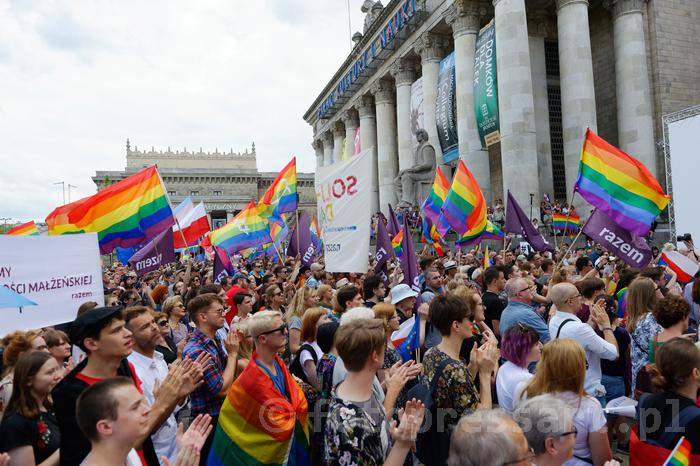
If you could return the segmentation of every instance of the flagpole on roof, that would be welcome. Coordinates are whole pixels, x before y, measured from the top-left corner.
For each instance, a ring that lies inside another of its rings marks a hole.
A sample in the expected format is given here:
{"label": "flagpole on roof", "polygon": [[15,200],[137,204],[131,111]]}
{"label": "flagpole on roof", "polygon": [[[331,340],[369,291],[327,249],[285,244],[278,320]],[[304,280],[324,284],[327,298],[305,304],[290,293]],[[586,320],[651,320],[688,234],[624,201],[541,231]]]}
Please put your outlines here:
{"label": "flagpole on roof", "polygon": [[[172,205],[167,189],[165,191],[165,196],[168,202],[173,218],[182,238],[185,249],[187,246],[187,242],[184,236],[184,234],[178,220]],[[162,185],[165,187],[165,185],[160,174],[158,170],[157,164],[153,164],[156,168],[156,172]]]}

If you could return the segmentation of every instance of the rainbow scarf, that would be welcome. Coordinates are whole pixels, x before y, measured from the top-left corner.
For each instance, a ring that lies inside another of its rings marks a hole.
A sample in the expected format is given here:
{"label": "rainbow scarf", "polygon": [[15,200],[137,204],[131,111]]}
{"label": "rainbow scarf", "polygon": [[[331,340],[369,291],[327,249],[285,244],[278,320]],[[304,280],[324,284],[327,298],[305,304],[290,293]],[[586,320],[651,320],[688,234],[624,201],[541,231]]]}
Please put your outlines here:
{"label": "rainbow scarf", "polygon": [[443,239],[449,228],[453,229],[460,237],[471,231],[481,231],[485,229],[487,220],[485,199],[476,180],[461,159],[460,161],[453,182],[443,204],[440,217],[435,226]]}
{"label": "rainbow scarf", "polygon": [[554,213],[552,219],[552,227],[556,230],[560,230],[577,231],[580,226],[580,218],[578,215],[574,214],[568,216],[564,214],[558,213]]}
{"label": "rainbow scarf", "polygon": [[277,216],[282,213],[291,212],[297,209],[298,200],[297,187],[296,156],[282,169],[277,176],[258,203],[259,215],[266,217],[274,214]]}
{"label": "rainbow scarf", "polygon": [[7,231],[5,234],[10,235],[24,236],[35,235],[39,235],[35,222],[32,220],[28,222],[17,226]]}
{"label": "rainbow scarf", "polygon": [[208,459],[208,466],[238,465],[243,466],[263,465],[270,466],[290,464],[297,466],[310,465],[309,452],[308,406],[304,393],[289,372],[280,358],[275,358],[282,371],[288,396],[283,396],[275,387],[271,379],[256,363],[256,353],[254,352],[247,367],[232,385],[222,406],[211,450]]}
{"label": "rainbow scarf", "polygon": [[158,235],[174,223],[173,215],[163,183],[155,166],[151,166],[90,196],[54,209],[46,218],[49,235],[93,232],[97,232],[101,254],[108,254],[118,246],[124,248],[135,246]]}
{"label": "rainbow scarf", "polygon": [[269,223],[266,219],[261,218],[256,205],[251,201],[246,208],[237,214],[233,219],[223,226],[209,233],[212,245],[226,250],[229,255],[246,248],[261,246],[266,243],[271,243]]}
{"label": "rainbow scarf", "polygon": [[403,258],[403,246],[402,246],[404,234],[404,228],[402,227],[397,233],[391,240],[392,247],[396,258]]}
{"label": "rainbow scarf", "polygon": [[582,148],[578,176],[574,188],[585,200],[605,213],[621,227],[639,236],[646,235],[655,219],[666,207],[670,199],[663,191],[658,182],[642,163],[608,143],[588,129]]}

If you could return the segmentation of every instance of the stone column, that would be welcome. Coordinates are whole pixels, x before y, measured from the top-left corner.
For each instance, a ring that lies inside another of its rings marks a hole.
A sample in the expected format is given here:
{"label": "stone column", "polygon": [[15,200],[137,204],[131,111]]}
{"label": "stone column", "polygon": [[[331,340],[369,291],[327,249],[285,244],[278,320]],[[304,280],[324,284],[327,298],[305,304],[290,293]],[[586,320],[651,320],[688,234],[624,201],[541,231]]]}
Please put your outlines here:
{"label": "stone column", "polygon": [[528,23],[530,60],[531,60],[531,72],[533,88],[533,95],[536,135],[536,143],[538,159],[538,176],[540,193],[548,193],[551,199],[553,195],[553,178],[549,116],[549,109],[545,54],[546,16],[542,14],[531,14]]}
{"label": "stone column", "polygon": [[429,137],[429,141],[435,149],[437,164],[441,165],[447,177],[452,171],[442,163],[442,152],[437,132],[436,119],[436,106],[439,68],[439,63],[444,54],[444,38],[431,32],[425,32],[417,42],[416,51],[421,55],[421,61],[423,85],[424,128],[427,132]]}
{"label": "stone column", "polygon": [[316,162],[316,170],[324,166],[324,155],[323,144],[321,139],[316,139],[312,142],[312,146],[315,150]]}
{"label": "stone column", "polygon": [[618,134],[620,149],[641,161],[655,176],[657,171],[650,85],[648,75],[646,48],[645,44],[643,11],[645,0],[617,0],[611,5],[613,18]]}
{"label": "stone column", "polygon": [[522,208],[528,209],[530,201],[530,193],[534,193],[535,199],[539,199],[537,157],[533,92],[525,5],[524,0],[494,0],[498,83],[498,93],[500,124],[502,170],[503,178],[503,195],[507,197],[507,190],[510,190]]}
{"label": "stone column", "polygon": [[355,134],[359,124],[358,119],[358,113],[353,107],[343,114],[343,121],[345,129],[345,151],[348,157],[353,156]]}
{"label": "stone column", "polygon": [[[558,40],[559,50],[561,101],[567,195],[571,196],[577,175],[581,149],[586,130],[589,126],[592,131],[597,132],[595,97],[588,16],[588,0],[556,0],[557,8]],[[584,208],[584,201],[577,196],[576,207]]]}
{"label": "stone column", "polygon": [[333,134],[329,131],[327,131],[322,134],[322,138],[324,154],[324,166],[330,166],[333,162]]}
{"label": "stone column", "polygon": [[337,121],[332,124],[332,132],[334,140],[333,163],[340,161],[344,147],[345,130],[344,126],[341,121]]}
{"label": "stone column", "polygon": [[392,66],[390,72],[395,79],[396,91],[396,106],[397,122],[398,144],[398,171],[407,170],[415,164],[412,143],[411,118],[410,112],[411,96],[411,86],[415,79],[415,69],[412,61],[405,59],[398,59]]}
{"label": "stone column", "polygon": [[473,87],[475,50],[476,38],[480,25],[481,15],[477,7],[472,2],[465,0],[456,0],[446,18],[453,31],[455,55],[456,95],[458,140],[460,157],[474,175],[481,188],[486,199],[489,203],[493,201],[491,190],[491,179],[488,152],[482,148],[475,119]]}
{"label": "stone column", "polygon": [[388,204],[396,205],[397,199],[393,183],[398,171],[397,142],[395,100],[395,93],[393,83],[385,79],[380,79],[372,85],[371,90],[375,98],[377,130],[377,143],[379,198],[380,209],[384,214],[388,214]]}
{"label": "stone column", "polygon": [[361,151],[372,150],[372,172],[371,176],[372,180],[372,189],[371,212],[375,213],[379,211],[379,189],[377,173],[377,134],[374,99],[368,95],[361,97],[357,108],[359,113],[360,125]]}

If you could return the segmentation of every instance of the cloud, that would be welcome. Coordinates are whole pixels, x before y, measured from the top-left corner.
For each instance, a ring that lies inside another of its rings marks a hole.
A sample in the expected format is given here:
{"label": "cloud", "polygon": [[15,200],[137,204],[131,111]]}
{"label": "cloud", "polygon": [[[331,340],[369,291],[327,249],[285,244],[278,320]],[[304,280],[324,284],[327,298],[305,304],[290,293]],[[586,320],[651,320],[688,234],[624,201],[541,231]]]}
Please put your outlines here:
{"label": "cloud", "polygon": [[[182,0],[141,2],[137,0],[114,2],[106,0],[61,2],[0,0],[0,186],[0,217],[41,220],[62,201],[61,187],[52,184],[60,180],[79,187],[71,191],[72,200],[95,192],[91,178],[97,170],[121,170],[125,165],[125,138],[141,148],[171,149],[195,148],[243,151],[255,141],[260,171],[277,171],[295,154],[301,171],[313,171],[315,164],[311,129],[301,118],[350,51],[346,0],[264,0],[246,1],[204,0],[193,2]],[[362,27],[361,0],[351,0],[353,31]]]}

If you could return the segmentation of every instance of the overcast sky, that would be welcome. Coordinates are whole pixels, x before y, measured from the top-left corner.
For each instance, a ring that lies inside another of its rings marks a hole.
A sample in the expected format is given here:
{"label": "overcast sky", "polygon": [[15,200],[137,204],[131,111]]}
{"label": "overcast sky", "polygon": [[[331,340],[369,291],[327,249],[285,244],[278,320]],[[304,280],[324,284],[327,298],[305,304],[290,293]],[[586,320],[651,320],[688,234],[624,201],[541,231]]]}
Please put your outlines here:
{"label": "overcast sky", "polygon": [[[295,154],[299,171],[313,171],[315,164],[311,128],[301,118],[352,48],[348,26],[348,0],[189,0],[127,0],[0,0],[0,217],[10,217],[14,221],[43,220],[52,209],[62,203],[61,186],[52,184],[61,180],[79,187],[71,191],[73,200],[96,192],[90,177],[98,170],[122,170],[125,166],[125,138],[140,149],[190,149],[243,151],[255,141],[259,171],[277,171]],[[352,32],[362,29],[361,0],[350,0]]]}

